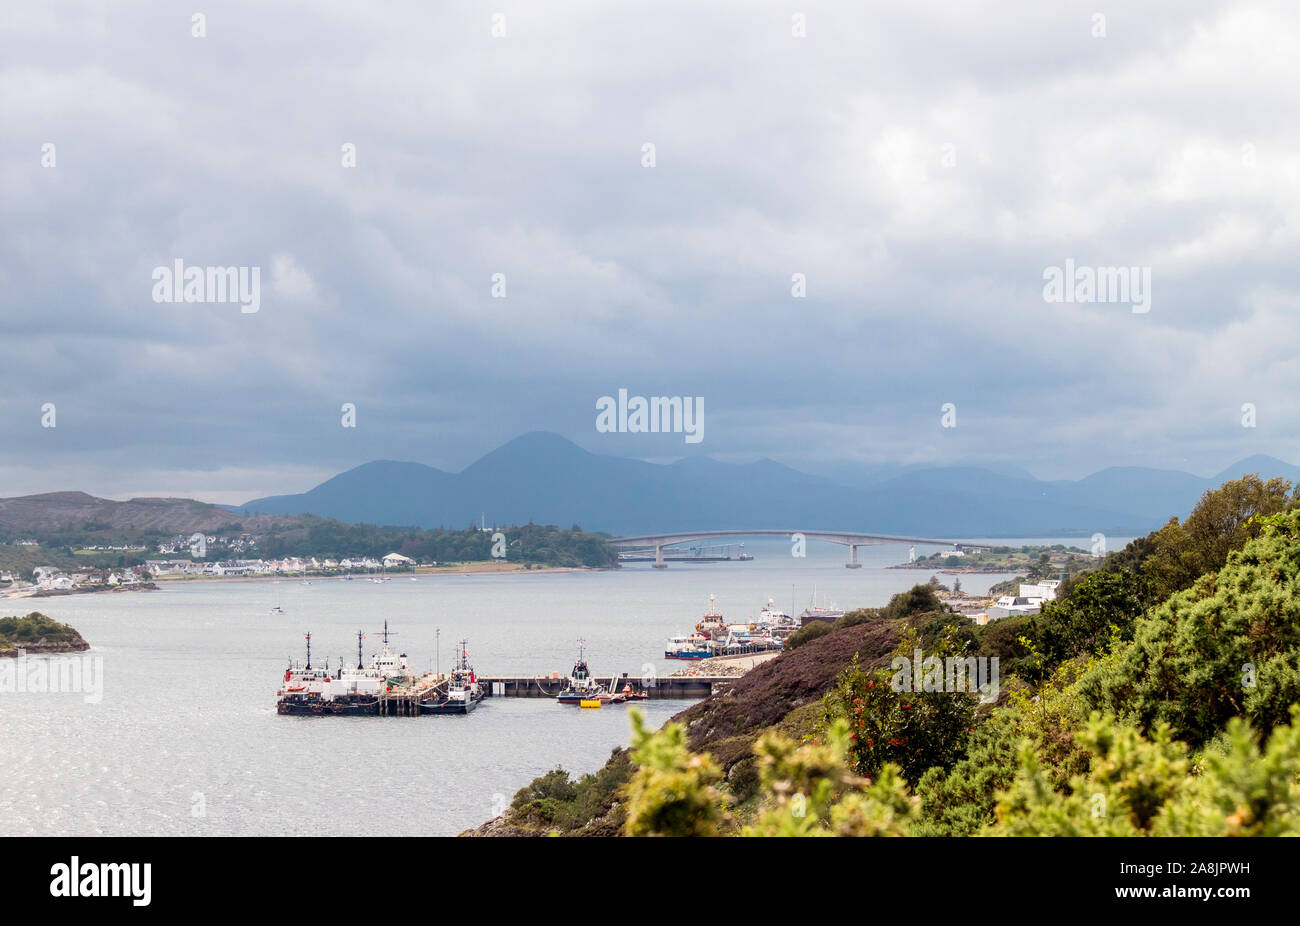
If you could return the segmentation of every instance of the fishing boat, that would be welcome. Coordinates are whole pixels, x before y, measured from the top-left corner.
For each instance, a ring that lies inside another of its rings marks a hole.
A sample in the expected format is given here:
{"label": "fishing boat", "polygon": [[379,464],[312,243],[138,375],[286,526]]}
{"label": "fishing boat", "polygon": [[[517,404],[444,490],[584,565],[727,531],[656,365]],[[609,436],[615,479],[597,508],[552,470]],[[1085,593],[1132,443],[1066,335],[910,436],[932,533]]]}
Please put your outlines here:
{"label": "fishing boat", "polygon": [[579,640],[579,653],[578,658],[564,687],[556,696],[557,702],[563,704],[578,704],[585,700],[599,699],[600,695],[604,693],[602,688],[591,675],[583,655],[585,644],[585,640]]}
{"label": "fishing boat", "polygon": [[474,710],[482,700],[485,694],[469,661],[466,647],[468,641],[462,640],[457,643],[456,658],[446,689],[436,689],[433,698],[420,704],[420,713],[431,714],[467,714]]}

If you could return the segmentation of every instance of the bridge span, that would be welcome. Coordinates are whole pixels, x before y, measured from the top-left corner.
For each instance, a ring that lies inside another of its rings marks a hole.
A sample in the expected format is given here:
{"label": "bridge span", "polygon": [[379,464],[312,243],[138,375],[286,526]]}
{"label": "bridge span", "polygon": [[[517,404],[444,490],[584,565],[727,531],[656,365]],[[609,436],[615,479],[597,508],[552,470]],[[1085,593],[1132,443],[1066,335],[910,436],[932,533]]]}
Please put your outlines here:
{"label": "bridge span", "polygon": [[655,555],[654,568],[662,569],[667,567],[663,553],[664,547],[691,541],[743,537],[781,536],[794,540],[796,534],[807,540],[816,540],[848,546],[850,553],[846,568],[860,568],[856,552],[859,546],[895,543],[922,544],[949,546],[955,549],[969,549],[987,548],[992,545],[953,540],[840,531],[752,529],[748,530],[715,530],[676,532],[612,538],[611,543],[619,550],[654,547]]}

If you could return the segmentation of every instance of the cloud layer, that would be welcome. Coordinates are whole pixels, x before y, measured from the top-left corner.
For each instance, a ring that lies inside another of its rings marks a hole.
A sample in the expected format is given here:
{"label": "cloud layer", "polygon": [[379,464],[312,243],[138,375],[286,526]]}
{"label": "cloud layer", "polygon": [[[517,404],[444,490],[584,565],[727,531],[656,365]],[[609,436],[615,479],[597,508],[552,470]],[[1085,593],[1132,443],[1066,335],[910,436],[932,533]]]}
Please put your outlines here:
{"label": "cloud layer", "polygon": [[[791,462],[1010,459],[1045,477],[1074,477],[1107,465],[1140,464],[1209,472],[1257,451],[1296,461],[1300,127],[1289,116],[1300,102],[1300,12],[1275,3],[1150,2],[1112,11],[1100,31],[1092,3],[917,3],[870,9],[819,2],[803,6],[807,37],[794,37],[789,6],[751,1],[702,4],[211,3],[198,39],[189,13],[163,2],[29,5],[0,12],[5,144],[0,150],[0,330],[5,348],[0,405],[0,473],[8,494],[76,488],[103,494],[192,494],[222,502],[303,489],[337,470],[379,457],[457,468],[523,430],[555,430],[594,450],[657,459],[692,453]],[[618,392],[705,397],[708,440],[690,448],[677,436],[597,434],[595,399]],[[150,272],[179,258],[192,265],[261,267],[261,311],[244,315],[235,304],[155,304]],[[1044,302],[1043,271],[1070,258],[1080,265],[1151,267],[1152,311],[1135,315],[1126,304]],[[356,404],[357,428],[340,427],[342,403]],[[957,428],[941,428],[941,405],[957,405]],[[1241,428],[1242,403],[1257,406],[1257,428]],[[57,406],[57,428],[41,428],[43,404]],[[806,275],[807,298],[791,297],[794,273]],[[493,274],[504,274],[507,298],[492,298]]]}

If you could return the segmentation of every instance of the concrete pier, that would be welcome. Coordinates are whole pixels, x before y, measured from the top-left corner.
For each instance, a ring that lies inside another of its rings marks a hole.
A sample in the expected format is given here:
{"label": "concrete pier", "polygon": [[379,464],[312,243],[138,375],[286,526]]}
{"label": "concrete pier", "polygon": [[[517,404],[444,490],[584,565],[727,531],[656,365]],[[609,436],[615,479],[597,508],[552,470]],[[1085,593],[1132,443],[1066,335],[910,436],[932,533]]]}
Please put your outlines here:
{"label": "concrete pier", "polygon": [[[633,691],[647,693],[650,699],[692,699],[709,697],[719,684],[735,682],[735,677],[719,676],[688,676],[658,676],[643,685],[643,679],[628,676],[596,677],[595,681],[608,691],[612,685],[615,692],[620,691],[625,683],[630,684]],[[544,675],[540,676],[480,676],[478,680],[489,697],[554,698],[564,687],[569,679],[565,676]]]}

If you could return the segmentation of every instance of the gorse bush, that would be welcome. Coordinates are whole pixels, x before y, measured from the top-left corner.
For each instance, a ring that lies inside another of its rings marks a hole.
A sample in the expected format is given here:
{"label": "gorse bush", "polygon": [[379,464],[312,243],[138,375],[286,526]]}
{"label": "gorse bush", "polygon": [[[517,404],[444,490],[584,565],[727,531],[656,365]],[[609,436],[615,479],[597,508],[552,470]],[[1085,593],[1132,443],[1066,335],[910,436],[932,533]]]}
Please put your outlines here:
{"label": "gorse bush", "polygon": [[1176,737],[1196,746],[1217,735],[1231,717],[1242,716],[1264,731],[1286,721],[1290,706],[1300,700],[1300,530],[1300,511],[1294,510],[1267,522],[1267,533],[1229,555],[1227,565],[1217,573],[1201,577],[1192,588],[1178,593],[1137,621],[1132,638],[1080,680],[1080,686],[1091,706],[1133,720],[1145,731],[1167,722]]}

